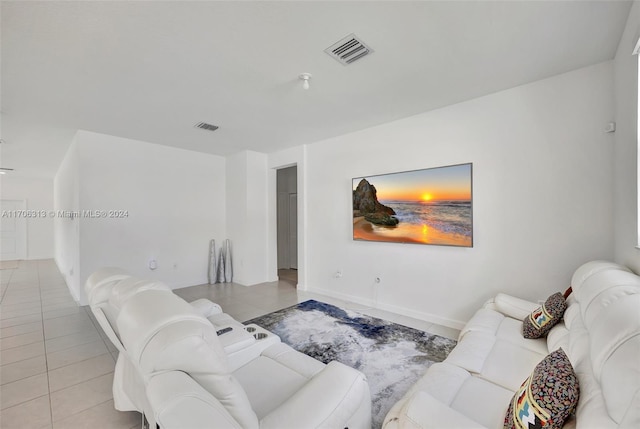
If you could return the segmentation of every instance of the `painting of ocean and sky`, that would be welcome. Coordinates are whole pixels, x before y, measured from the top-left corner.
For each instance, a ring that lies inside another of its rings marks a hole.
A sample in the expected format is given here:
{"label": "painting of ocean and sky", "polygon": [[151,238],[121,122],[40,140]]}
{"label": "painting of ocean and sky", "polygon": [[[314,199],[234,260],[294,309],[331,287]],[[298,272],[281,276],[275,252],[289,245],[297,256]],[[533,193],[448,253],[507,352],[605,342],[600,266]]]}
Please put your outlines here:
{"label": "painting of ocean and sky", "polygon": [[472,163],[357,178],[353,178],[353,240],[378,241],[473,247],[472,190]]}

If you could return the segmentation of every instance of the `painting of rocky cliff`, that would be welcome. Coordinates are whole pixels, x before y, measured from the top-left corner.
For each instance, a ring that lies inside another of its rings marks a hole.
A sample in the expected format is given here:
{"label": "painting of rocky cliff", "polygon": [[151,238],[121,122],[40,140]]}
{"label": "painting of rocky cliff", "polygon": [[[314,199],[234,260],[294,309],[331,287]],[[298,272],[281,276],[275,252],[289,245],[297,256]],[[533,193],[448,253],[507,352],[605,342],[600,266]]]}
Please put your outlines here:
{"label": "painting of rocky cliff", "polygon": [[394,242],[473,247],[472,188],[472,163],[463,164],[358,178],[353,178],[353,240]]}

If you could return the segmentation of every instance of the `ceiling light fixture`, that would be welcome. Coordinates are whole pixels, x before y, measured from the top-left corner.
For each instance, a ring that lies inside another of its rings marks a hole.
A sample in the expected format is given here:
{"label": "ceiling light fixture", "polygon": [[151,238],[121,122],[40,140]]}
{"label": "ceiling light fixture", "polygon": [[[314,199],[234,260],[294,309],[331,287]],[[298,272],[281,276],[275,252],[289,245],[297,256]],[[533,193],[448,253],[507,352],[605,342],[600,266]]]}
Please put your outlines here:
{"label": "ceiling light fixture", "polygon": [[312,77],[313,76],[309,73],[303,73],[299,75],[299,79],[303,81],[303,88],[306,90],[308,90],[310,86],[309,83],[309,81]]}

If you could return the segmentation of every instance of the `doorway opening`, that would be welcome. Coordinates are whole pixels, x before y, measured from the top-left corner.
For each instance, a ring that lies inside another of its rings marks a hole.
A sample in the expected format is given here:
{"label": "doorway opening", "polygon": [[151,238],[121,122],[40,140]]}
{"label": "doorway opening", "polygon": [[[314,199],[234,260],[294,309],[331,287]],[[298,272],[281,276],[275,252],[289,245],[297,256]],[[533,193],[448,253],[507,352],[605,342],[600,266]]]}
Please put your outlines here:
{"label": "doorway opening", "polygon": [[298,228],[297,215],[298,211],[297,196],[297,166],[290,167],[277,170],[277,177],[276,181],[277,193],[277,252],[278,274],[279,280],[290,283],[295,287],[298,281],[298,250],[297,248],[298,236],[297,232]]}
{"label": "doorway opening", "polygon": [[27,220],[25,216],[19,216],[14,214],[26,211],[26,200],[8,200],[2,199],[0,202],[0,210],[4,213],[9,213],[9,217],[3,217],[0,227],[0,261],[13,261],[26,259],[27,247],[27,237],[26,233],[27,227]]}

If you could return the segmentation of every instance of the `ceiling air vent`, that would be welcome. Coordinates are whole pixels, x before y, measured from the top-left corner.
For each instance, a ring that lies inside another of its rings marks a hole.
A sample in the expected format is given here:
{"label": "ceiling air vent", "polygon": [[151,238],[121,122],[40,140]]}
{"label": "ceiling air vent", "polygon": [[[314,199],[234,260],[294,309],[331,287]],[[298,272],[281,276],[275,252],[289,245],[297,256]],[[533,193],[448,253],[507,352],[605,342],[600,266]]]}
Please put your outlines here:
{"label": "ceiling air vent", "polygon": [[352,33],[334,44],[325,50],[326,53],[345,66],[350,64],[360,59],[374,51]]}
{"label": "ceiling air vent", "polygon": [[214,131],[218,129],[219,127],[215,125],[210,124],[205,122],[200,122],[194,125],[196,126],[194,127],[199,128],[204,130],[213,131]]}

